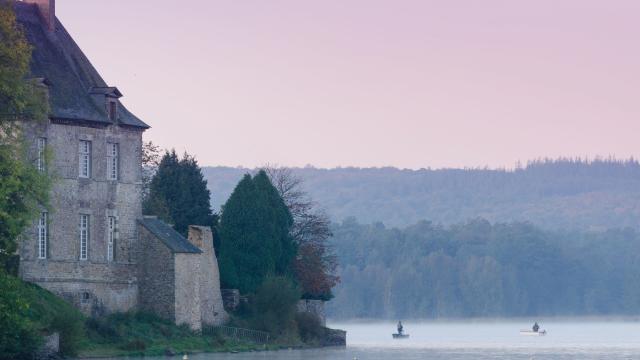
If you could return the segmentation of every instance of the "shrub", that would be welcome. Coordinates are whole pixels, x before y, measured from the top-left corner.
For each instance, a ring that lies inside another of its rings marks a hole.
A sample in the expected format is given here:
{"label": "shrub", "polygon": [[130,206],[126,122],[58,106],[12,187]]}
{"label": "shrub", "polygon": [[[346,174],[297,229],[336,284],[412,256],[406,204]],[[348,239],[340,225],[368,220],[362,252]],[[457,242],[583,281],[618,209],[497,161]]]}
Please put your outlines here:
{"label": "shrub", "polygon": [[29,318],[29,303],[25,301],[21,294],[22,290],[22,284],[20,280],[6,274],[0,269],[0,357],[8,359],[22,359],[31,358],[32,354],[36,352],[42,343],[43,339],[38,333],[37,324]]}
{"label": "shrub", "polygon": [[100,337],[106,340],[113,342],[120,340],[120,335],[116,326],[114,322],[108,321],[106,317],[101,317],[99,318],[89,318],[86,322],[86,327],[90,335],[95,334],[100,334]]}
{"label": "shrub", "polygon": [[285,335],[289,335],[296,332],[295,324],[296,305],[301,295],[299,290],[289,278],[277,276],[268,276],[262,284],[258,288],[255,294],[251,297],[248,305],[253,326],[257,329],[267,331],[277,337]]}
{"label": "shrub", "polygon": [[60,336],[60,353],[67,356],[72,356],[77,355],[78,350],[84,337],[84,324],[82,316],[74,309],[63,309],[55,313],[50,325],[50,329],[55,332],[59,332]]}
{"label": "shrub", "polygon": [[139,339],[134,339],[122,345],[121,347],[123,350],[132,351],[144,351],[147,347],[146,343],[142,340],[138,338]]}
{"label": "shrub", "polygon": [[317,344],[322,340],[324,329],[319,319],[316,315],[310,313],[304,312],[300,312],[302,313],[297,313],[295,317],[298,330],[301,340],[306,343]]}

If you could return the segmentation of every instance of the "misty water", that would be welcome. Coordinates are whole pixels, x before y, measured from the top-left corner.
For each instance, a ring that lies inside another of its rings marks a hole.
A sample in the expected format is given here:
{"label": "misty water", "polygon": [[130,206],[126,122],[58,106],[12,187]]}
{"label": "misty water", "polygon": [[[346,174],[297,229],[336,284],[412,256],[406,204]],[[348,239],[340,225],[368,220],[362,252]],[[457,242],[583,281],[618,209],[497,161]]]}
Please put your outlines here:
{"label": "misty water", "polygon": [[[409,321],[404,322],[406,333],[410,334],[410,339],[395,340],[390,336],[395,330],[395,323],[370,322],[330,323],[330,327],[348,330],[348,345],[344,348],[330,348],[306,350],[285,350],[270,352],[258,352],[231,354],[191,354],[189,360],[270,360],[274,359],[293,360],[310,360],[343,359],[347,360],[416,359],[528,359],[640,359],[640,324],[637,320],[617,321],[590,320],[578,321],[555,321],[541,322],[542,328],[548,331],[548,335],[539,337],[523,336],[519,334],[519,330],[530,326],[531,322],[527,320],[517,321],[485,321],[413,323]],[[168,357],[159,357],[157,359],[168,359]],[[177,355],[176,360],[182,357]]]}

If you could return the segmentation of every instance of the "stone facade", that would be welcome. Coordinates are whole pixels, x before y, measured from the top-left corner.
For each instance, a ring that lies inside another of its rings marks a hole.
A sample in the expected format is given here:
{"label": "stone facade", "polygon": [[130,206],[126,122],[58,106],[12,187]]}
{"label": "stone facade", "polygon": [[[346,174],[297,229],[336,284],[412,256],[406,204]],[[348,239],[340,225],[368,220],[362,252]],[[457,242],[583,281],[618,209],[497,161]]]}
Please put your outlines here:
{"label": "stone facade", "polygon": [[173,259],[173,252],[167,247],[152,233],[141,225],[139,229],[141,247],[140,256],[146,260],[139,265],[139,291],[142,294],[139,299],[139,306],[141,310],[155,313],[164,318],[171,319],[175,319],[175,267],[175,263]]}
{"label": "stone facade", "polygon": [[202,318],[200,282],[202,276],[200,267],[201,263],[200,258],[201,254],[177,253],[175,256],[175,300],[174,304],[175,308],[175,324],[186,324],[196,331],[202,329]]}
{"label": "stone facade", "polygon": [[227,321],[228,316],[224,308],[220,287],[220,277],[217,259],[213,245],[214,244],[212,231],[210,227],[196,226],[191,225],[189,229],[188,239],[191,243],[202,251],[200,258],[200,270],[198,273],[200,276],[199,292],[200,296],[201,320],[203,325],[220,325]]}
{"label": "stone facade", "polygon": [[[87,314],[105,311],[126,311],[136,306],[137,296],[135,247],[137,240],[136,220],[141,216],[142,183],[141,178],[141,156],[142,130],[115,125],[90,127],[74,124],[63,124],[51,120],[47,123],[25,128],[26,140],[35,146],[39,138],[46,139],[46,147],[52,155],[46,167],[54,180],[47,220],[46,256],[39,255],[38,222],[24,235],[21,251],[21,276],[61,295],[80,306]],[[79,177],[79,141],[90,141],[90,176],[86,178]],[[107,144],[118,144],[118,178],[110,181],[107,176]],[[81,215],[87,215],[88,229],[86,259],[81,260],[79,221]],[[109,217],[116,219],[113,240],[113,259],[108,259]],[[38,151],[33,148],[34,157]]]}

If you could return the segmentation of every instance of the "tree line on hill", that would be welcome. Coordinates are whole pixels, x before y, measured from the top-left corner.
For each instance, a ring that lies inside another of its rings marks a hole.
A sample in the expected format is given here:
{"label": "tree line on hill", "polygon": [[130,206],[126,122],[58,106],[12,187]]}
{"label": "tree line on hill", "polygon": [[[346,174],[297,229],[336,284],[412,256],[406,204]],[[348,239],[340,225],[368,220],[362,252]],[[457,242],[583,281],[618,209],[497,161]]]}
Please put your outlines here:
{"label": "tree line on hill", "polygon": [[[640,164],[635,159],[621,160],[610,158],[588,160],[562,158],[532,161],[513,170],[489,169],[432,169],[406,170],[394,168],[347,168],[321,169],[309,167],[293,169],[293,173],[304,179],[307,191],[331,216],[332,221],[340,221],[351,216],[363,223],[383,222],[387,226],[408,226],[424,219],[449,225],[459,223],[472,218],[481,217],[493,222],[527,221],[548,229],[579,230],[583,229],[600,230],[610,228],[633,227],[640,230]],[[216,194],[213,208],[218,208],[227,198],[236,182],[250,169],[222,167],[204,167],[203,172],[211,191]]]}
{"label": "tree line on hill", "polygon": [[543,230],[529,223],[491,223],[483,219],[447,226],[424,221],[402,229],[386,227],[380,223],[368,225],[360,224],[351,218],[334,225],[332,242],[339,257],[341,283],[336,287],[334,300],[328,304],[327,313],[334,318],[379,318],[394,319],[484,317],[599,315],[636,315],[640,312],[640,232],[630,228],[593,232]]}

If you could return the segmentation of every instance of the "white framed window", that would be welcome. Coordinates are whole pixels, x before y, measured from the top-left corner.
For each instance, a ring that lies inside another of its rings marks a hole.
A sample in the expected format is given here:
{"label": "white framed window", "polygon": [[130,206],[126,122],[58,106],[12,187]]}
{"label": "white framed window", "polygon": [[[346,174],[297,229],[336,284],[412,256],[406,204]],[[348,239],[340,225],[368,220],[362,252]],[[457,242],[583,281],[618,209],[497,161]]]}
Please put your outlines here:
{"label": "white framed window", "polygon": [[37,139],[37,169],[43,173],[46,169],[46,161],[45,156],[46,142],[47,138],[41,137]]}
{"label": "white framed window", "polygon": [[89,215],[81,214],[80,217],[79,229],[80,247],[80,260],[88,260],[88,246],[90,233],[89,230]]}
{"label": "white framed window", "polygon": [[118,180],[119,160],[119,144],[115,143],[107,143],[107,175],[109,180]]}
{"label": "white framed window", "polygon": [[108,228],[107,251],[107,261],[111,262],[114,261],[114,251],[116,239],[117,227],[116,217],[112,216],[108,216]]}
{"label": "white framed window", "polygon": [[79,143],[79,176],[83,178],[91,178],[91,142],[89,141],[81,140]]}
{"label": "white framed window", "polygon": [[47,224],[48,216],[47,212],[41,212],[38,222],[38,259],[47,259],[47,253],[48,231]]}

